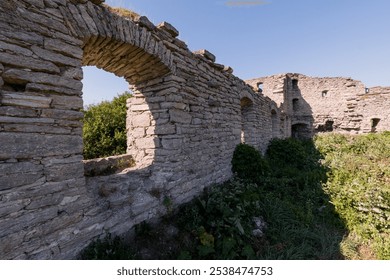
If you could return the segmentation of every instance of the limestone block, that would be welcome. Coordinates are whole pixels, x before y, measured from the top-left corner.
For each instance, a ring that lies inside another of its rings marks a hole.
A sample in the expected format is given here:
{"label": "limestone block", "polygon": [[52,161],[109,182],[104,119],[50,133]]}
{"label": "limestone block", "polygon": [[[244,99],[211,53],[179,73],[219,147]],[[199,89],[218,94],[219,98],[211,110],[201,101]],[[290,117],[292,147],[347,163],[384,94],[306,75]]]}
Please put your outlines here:
{"label": "limestone block", "polygon": [[141,104],[137,105],[132,105],[129,107],[130,111],[136,112],[137,111],[148,111],[149,109],[149,105],[147,104]]}
{"label": "limestone block", "polygon": [[63,198],[62,199],[63,195],[59,193],[54,193],[56,194],[51,194],[38,198],[36,198],[27,205],[26,205],[24,209],[29,210],[34,210],[51,206],[55,206],[59,204]]}
{"label": "limestone block", "polygon": [[[79,4],[78,8],[84,21],[88,27],[90,33],[94,36],[98,36],[99,34],[99,32],[98,27],[97,27],[95,22],[92,17],[88,14],[86,6],[80,5]],[[80,57],[81,58],[82,56],[82,52]]]}
{"label": "limestone block", "polygon": [[187,104],[180,102],[162,102],[160,105],[162,109],[166,109],[175,108],[181,110],[183,110],[187,108],[188,106]]}
{"label": "limestone block", "polygon": [[18,212],[31,203],[31,199],[20,199],[20,200],[8,202],[2,202],[0,205],[0,218],[3,218],[11,214],[16,213]]}
{"label": "limestone block", "polygon": [[146,138],[136,139],[135,140],[135,144],[138,149],[149,149],[158,148],[159,146],[159,141],[157,138],[153,137],[144,137]]}
{"label": "limestone block", "polygon": [[40,165],[27,162],[23,163],[18,163],[0,164],[0,191],[10,189],[12,188],[31,184],[43,177],[43,166],[41,165]]}
{"label": "limestone block", "polygon": [[[38,92],[47,93],[56,93],[68,95],[76,95],[81,96],[82,94],[81,90],[76,90],[58,86],[49,85],[33,83],[28,83],[26,86],[26,91]],[[64,74],[65,76],[66,78],[66,74]]]}
{"label": "limestone block", "polygon": [[145,112],[139,115],[131,116],[131,123],[133,127],[146,127],[150,126],[151,121],[151,117],[149,112]]}
{"label": "limestone block", "polygon": [[32,134],[8,133],[0,133],[0,143],[2,143],[2,148],[0,151],[0,160],[14,158],[20,158],[24,159],[29,158],[73,154],[81,154],[82,150],[82,139],[80,135],[72,136],[74,135],[45,135],[30,133]]}
{"label": "limestone block", "polygon": [[33,58],[20,55],[15,55],[2,52],[1,54],[0,52],[0,62],[14,66],[22,68],[25,68],[44,72],[51,73],[60,73],[60,69],[55,65],[51,62],[46,61]]}
{"label": "limestone block", "polygon": [[84,166],[80,158],[78,162],[64,163],[58,162],[60,163],[50,164],[45,166],[45,174],[48,182],[59,182],[67,180],[74,178],[80,178],[84,176]]}
{"label": "limestone block", "polygon": [[[22,250],[20,249],[21,245],[21,241],[26,233],[25,231],[21,230],[19,231],[10,233],[9,235],[1,236],[0,239],[0,250],[2,258],[3,259],[11,259],[16,257]],[[40,246],[42,244],[35,244],[36,248]]]}
{"label": "limestone block", "polygon": [[[48,97],[42,96],[30,95],[27,93],[3,93],[2,97],[1,102],[4,105],[17,106],[27,107],[38,108],[50,108],[50,104],[52,103],[52,99]],[[1,82],[0,80],[0,84],[1,86]]]}
{"label": "limestone block", "polygon": [[36,45],[35,45],[31,47],[32,51],[43,60],[50,61],[57,64],[62,65],[77,67],[81,67],[81,59],[78,59],[67,56],[64,55],[54,51],[44,49]]}
{"label": "limestone block", "polygon": [[83,73],[82,68],[71,68],[69,69],[68,69],[63,72],[63,76],[69,78],[81,81],[83,78]]}
{"label": "limestone block", "polygon": [[190,124],[192,120],[192,115],[187,112],[181,110],[175,109],[170,109],[169,111],[170,117],[170,121],[173,123],[179,123]]}
{"label": "limestone block", "polygon": [[131,206],[131,209],[134,215],[138,215],[145,212],[149,211],[145,209],[150,209],[154,206],[158,206],[159,202],[158,199],[145,192],[137,192],[134,196],[133,198],[133,202]]}
{"label": "limestone block", "polygon": [[157,27],[145,16],[140,16],[140,17],[135,19],[134,22],[138,23],[140,26],[145,27],[150,30],[151,30],[151,31],[155,29]]}
{"label": "limestone block", "polygon": [[177,138],[163,138],[162,141],[162,146],[164,149],[171,150],[177,150],[181,148],[183,143],[183,139]]}
{"label": "limestone block", "polygon": [[156,27],[163,30],[167,32],[174,38],[178,37],[179,35],[179,31],[173,26],[170,23],[166,22],[162,22]]}
{"label": "limestone block", "polygon": [[[16,232],[23,230],[28,225],[32,227],[36,226],[43,222],[51,220],[58,216],[57,209],[54,207],[48,207],[50,208],[43,209],[39,211],[27,212],[23,215],[16,218],[0,220],[0,227],[2,230],[0,233],[0,239],[4,236],[10,235]],[[20,239],[19,242],[20,245]]]}
{"label": "limestone block", "polygon": [[59,109],[64,109],[79,110],[83,108],[83,100],[81,97],[77,96],[68,96],[52,95],[52,102],[51,106],[54,108]]}
{"label": "limestone block", "polygon": [[132,97],[127,100],[127,107],[129,108],[134,105],[139,105],[144,104],[146,103],[145,98]]}
{"label": "limestone block", "polygon": [[162,124],[164,125],[159,125],[155,127],[149,127],[147,130],[147,134],[150,135],[166,135],[175,134],[176,132],[176,125],[172,124]]}
{"label": "limestone block", "polygon": [[27,48],[21,47],[13,43],[0,42],[0,50],[3,50],[9,52],[7,53],[11,53],[24,56],[26,57],[30,57],[33,56],[33,52]]}
{"label": "limestone block", "polygon": [[84,161],[84,172],[86,176],[95,176],[112,174],[119,171],[123,170],[127,168],[133,167],[135,163],[133,157],[130,155],[121,155],[119,156],[115,156]]}
{"label": "limestone block", "polygon": [[11,123],[9,124],[7,123],[2,125],[2,130],[5,132],[10,132],[29,133],[54,134],[71,134],[72,130],[68,128],[68,129],[61,127],[48,125],[34,124],[17,124]]}
{"label": "limestone block", "polygon": [[208,51],[204,49],[201,50],[195,51],[194,50],[194,54],[196,54],[200,55],[213,62],[215,62],[216,58],[215,55]]}
{"label": "limestone block", "polygon": [[23,70],[15,69],[10,69],[3,73],[3,79],[7,82],[13,84],[23,84],[31,82],[41,84],[47,84],[57,86],[61,86],[79,91],[81,91],[83,86],[81,82],[76,80],[48,74],[44,73],[36,72],[31,72]]}

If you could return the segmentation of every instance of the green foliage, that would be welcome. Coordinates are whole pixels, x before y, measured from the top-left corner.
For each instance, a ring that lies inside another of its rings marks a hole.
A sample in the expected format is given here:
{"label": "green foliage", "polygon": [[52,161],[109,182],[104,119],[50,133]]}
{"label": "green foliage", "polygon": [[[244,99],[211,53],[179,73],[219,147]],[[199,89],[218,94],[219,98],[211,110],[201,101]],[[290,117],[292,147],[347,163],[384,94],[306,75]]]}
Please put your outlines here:
{"label": "green foliage", "polygon": [[115,155],[124,154],[126,151],[127,146],[126,127],[126,100],[132,96],[127,92],[114,98],[112,102],[104,101],[99,104],[89,106],[84,112],[84,120],[83,133],[84,149],[83,153],[85,159],[90,159]]}
{"label": "green foliage", "polygon": [[325,157],[324,164],[329,167],[329,179],[324,189],[330,197],[337,211],[345,222],[350,233],[344,242],[350,244],[356,243],[360,244],[351,255],[351,246],[343,246],[348,249],[351,258],[366,258],[359,248],[363,245],[374,253],[377,259],[390,259],[390,183],[390,133],[386,133],[355,136],[326,135],[316,138],[316,145]]}
{"label": "green foliage", "polygon": [[130,247],[126,246],[123,240],[117,236],[113,238],[109,232],[103,239],[98,239],[89,244],[83,251],[81,254],[81,259],[92,260],[119,260],[134,259],[135,256],[129,248]]}
{"label": "green foliage", "polygon": [[[316,137],[315,141],[281,140],[273,140],[264,158],[247,145],[239,145],[234,156],[236,175],[240,174],[245,180],[237,178],[223,184],[207,188],[202,195],[169,215],[169,221],[181,230],[172,240],[166,240],[154,245],[162,258],[197,259],[383,259],[390,259],[390,133],[354,137],[328,134]],[[253,236],[254,217],[261,217],[266,223],[263,236]],[[96,243],[89,258],[106,257],[103,252],[113,253],[101,243]],[[136,233],[145,236],[150,243],[164,235],[149,228]],[[110,246],[122,248],[118,243]],[[168,200],[164,200],[164,204],[168,204]]]}
{"label": "green foliage", "polygon": [[267,150],[266,155],[275,173],[275,170],[280,170],[284,172],[286,168],[294,169],[302,171],[311,170],[318,167],[319,163],[318,161],[321,157],[319,153],[316,149],[312,141],[313,140],[300,140],[292,138],[287,139],[273,139],[270,143]]}
{"label": "green foliage", "polygon": [[269,170],[268,163],[264,159],[260,152],[253,147],[247,144],[239,144],[236,148],[233,155],[232,164],[232,170],[235,175],[239,178],[246,180],[248,179],[254,182],[261,180],[261,178],[268,174]]}

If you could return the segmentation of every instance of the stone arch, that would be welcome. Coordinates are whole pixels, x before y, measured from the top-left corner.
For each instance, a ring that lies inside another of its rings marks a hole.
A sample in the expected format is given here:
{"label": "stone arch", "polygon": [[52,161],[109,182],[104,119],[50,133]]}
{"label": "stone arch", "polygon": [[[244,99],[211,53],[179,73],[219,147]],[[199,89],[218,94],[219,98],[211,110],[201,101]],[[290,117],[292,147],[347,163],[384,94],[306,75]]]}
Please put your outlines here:
{"label": "stone arch", "polygon": [[151,30],[146,27],[136,23],[130,18],[123,17],[116,14],[106,7],[101,5],[95,5],[88,1],[87,3],[74,5],[69,3],[67,9],[61,9],[62,14],[64,15],[67,26],[74,37],[80,39],[84,53],[82,61],[84,65],[97,65],[107,71],[123,77],[131,83],[136,83],[152,79],[172,71],[173,67],[173,61],[171,51],[166,48],[162,41],[158,40]]}
{"label": "stone arch", "polygon": [[[156,93],[155,88],[158,83],[159,89],[164,89],[164,77],[174,72],[172,54],[158,38],[153,35],[153,25],[148,27],[138,24],[131,19],[117,15],[110,9],[101,5],[95,5],[89,2],[76,5],[68,4],[69,9],[62,12],[68,19],[67,24],[74,36],[80,40],[82,50],[81,56],[81,66],[95,66],[125,79],[136,97],[128,101],[127,128],[128,147],[127,153],[132,155],[140,166],[147,166],[153,161],[155,149],[160,147],[159,140],[155,133],[155,125],[160,113],[153,113],[150,109],[158,107],[152,99]],[[78,18],[76,11],[83,16]],[[77,74],[80,69],[76,69]]]}

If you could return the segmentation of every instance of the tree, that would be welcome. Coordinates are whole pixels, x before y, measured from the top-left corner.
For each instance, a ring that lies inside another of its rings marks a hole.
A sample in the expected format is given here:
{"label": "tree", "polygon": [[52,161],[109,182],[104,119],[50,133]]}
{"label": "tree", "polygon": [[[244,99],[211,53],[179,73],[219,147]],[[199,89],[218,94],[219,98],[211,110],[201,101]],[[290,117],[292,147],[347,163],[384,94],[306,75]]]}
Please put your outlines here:
{"label": "tree", "polygon": [[127,146],[126,127],[126,100],[133,96],[128,92],[119,95],[111,101],[104,101],[98,104],[88,106],[84,111],[84,119],[83,134],[84,148],[83,153],[85,159],[90,159],[115,155],[124,154],[126,151]]}

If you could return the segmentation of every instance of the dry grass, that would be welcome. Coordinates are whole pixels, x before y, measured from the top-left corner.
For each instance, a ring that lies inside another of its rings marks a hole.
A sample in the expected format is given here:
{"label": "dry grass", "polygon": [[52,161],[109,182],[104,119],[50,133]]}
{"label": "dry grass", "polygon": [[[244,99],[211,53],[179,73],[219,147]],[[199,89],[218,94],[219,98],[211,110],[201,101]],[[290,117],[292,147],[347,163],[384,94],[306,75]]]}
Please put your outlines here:
{"label": "dry grass", "polygon": [[124,8],[118,7],[111,7],[107,5],[104,6],[113,13],[114,13],[122,17],[131,19],[133,20],[139,18],[140,16],[139,14],[135,12]]}

